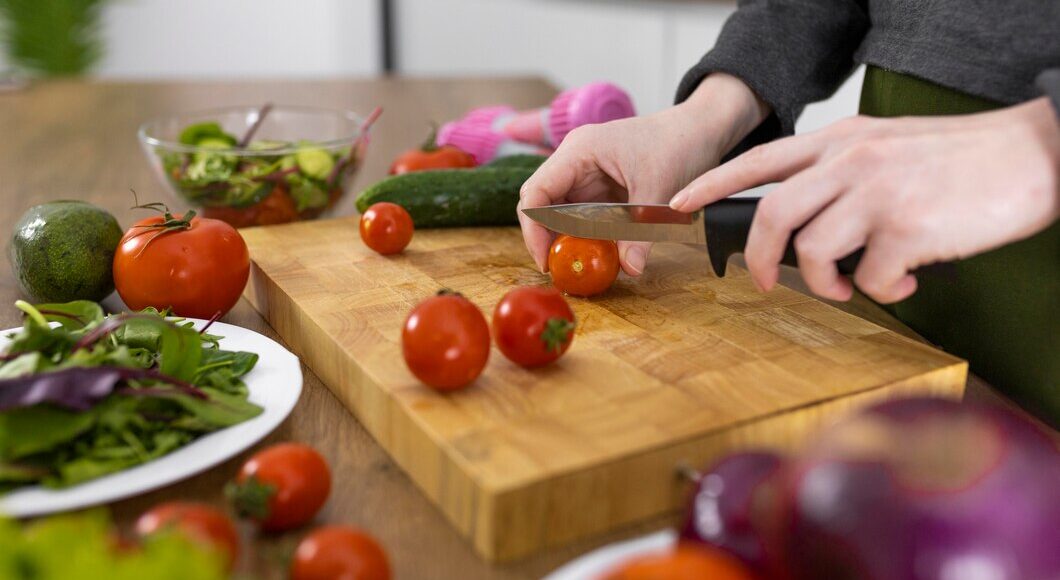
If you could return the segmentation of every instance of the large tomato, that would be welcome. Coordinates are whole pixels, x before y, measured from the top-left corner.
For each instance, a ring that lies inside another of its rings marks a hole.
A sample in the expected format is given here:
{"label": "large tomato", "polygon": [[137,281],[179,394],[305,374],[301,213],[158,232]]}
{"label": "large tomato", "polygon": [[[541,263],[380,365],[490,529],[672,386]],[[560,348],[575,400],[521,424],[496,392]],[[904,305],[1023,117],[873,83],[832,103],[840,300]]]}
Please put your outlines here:
{"label": "large tomato", "polygon": [[549,252],[548,265],[554,286],[558,289],[572,296],[587,297],[599,294],[607,290],[617,277],[619,268],[619,258],[616,242],[608,240],[596,240],[584,239],[566,235],[559,235],[554,241]]}
{"label": "large tomato", "polygon": [[237,512],[258,522],[263,530],[271,532],[287,530],[303,525],[315,517],[328,498],[331,486],[331,475],[327,463],[320,454],[310,447],[293,443],[282,443],[265,449],[255,454],[242,466],[234,484],[226,490],[235,505]]}
{"label": "large tomato", "polygon": [[399,205],[388,202],[379,202],[369,207],[361,217],[359,225],[360,234],[363,242],[370,248],[383,255],[395,254],[402,251],[412,239],[414,228],[413,220],[405,208]]}
{"label": "large tomato", "polygon": [[228,569],[232,568],[238,558],[239,550],[239,536],[234,524],[224,513],[209,505],[191,502],[171,502],[158,505],[141,515],[135,525],[136,533],[143,538],[163,530],[172,530],[217,551],[223,557]]}
{"label": "large tomato", "polygon": [[341,526],[326,526],[317,529],[301,541],[297,547],[291,564],[290,575],[291,580],[389,580],[391,576],[390,566],[385,552],[371,536],[352,528]]}
{"label": "large tomato", "polygon": [[717,550],[692,546],[681,545],[670,552],[637,557],[625,563],[617,569],[604,576],[602,580],[754,580],[753,574],[735,558]]}
{"label": "large tomato", "polygon": [[494,339],[501,352],[512,361],[524,367],[537,367],[552,362],[566,352],[572,342],[574,330],[574,314],[560,292],[554,288],[540,287],[522,287],[509,291],[495,307],[492,320]]}
{"label": "large tomato", "polygon": [[422,302],[412,310],[405,323],[402,333],[403,354],[408,368],[420,380],[432,388],[444,391],[455,390],[466,386],[477,378],[485,366],[489,356],[490,344],[489,328],[481,311],[476,306],[461,295],[443,292]]}
{"label": "large tomato", "polygon": [[477,165],[473,156],[456,147],[448,145],[442,146],[435,145],[436,133],[432,131],[426,140],[419,148],[405,151],[395,159],[390,169],[390,174],[395,175],[424,170],[461,168],[471,168]]}
{"label": "large tomato", "polygon": [[234,228],[223,221],[197,217],[186,218],[170,215],[167,210],[166,215],[148,218],[138,222],[125,233],[116,252],[113,265],[115,287],[126,305],[134,311],[153,306],[160,310],[171,308],[174,314],[187,317],[208,318],[228,312],[240,298],[249,276],[249,252],[244,240]]}

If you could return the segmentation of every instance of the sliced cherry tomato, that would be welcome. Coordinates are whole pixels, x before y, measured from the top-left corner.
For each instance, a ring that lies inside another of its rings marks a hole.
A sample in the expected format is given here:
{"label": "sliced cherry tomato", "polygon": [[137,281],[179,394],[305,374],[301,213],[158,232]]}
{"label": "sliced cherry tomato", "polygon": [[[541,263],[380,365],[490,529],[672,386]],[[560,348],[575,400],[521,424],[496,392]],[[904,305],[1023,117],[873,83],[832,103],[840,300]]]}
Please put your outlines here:
{"label": "sliced cherry tomato", "polygon": [[166,210],[165,215],[140,220],[126,232],[121,240],[113,262],[114,283],[119,294],[129,309],[138,310],[151,306],[161,310],[169,308],[178,316],[208,318],[228,312],[238,301],[248,280],[250,260],[247,246],[240,234],[230,225],[219,220],[195,217],[191,211],[185,217],[172,215]]}
{"label": "sliced cherry tomato", "polygon": [[604,576],[604,580],[754,580],[753,573],[735,558],[725,553],[707,548],[684,545],[680,545],[671,552],[638,557],[626,562],[617,569]]}
{"label": "sliced cherry tomato", "polygon": [[436,132],[432,131],[427,139],[419,148],[406,151],[397,157],[390,168],[390,174],[395,175],[424,170],[461,168],[471,168],[477,165],[473,156],[453,146],[439,146],[435,144]]}
{"label": "sliced cherry tomato", "polygon": [[226,491],[239,514],[257,521],[262,529],[269,532],[283,531],[301,526],[313,519],[327,500],[331,486],[331,474],[325,459],[312,448],[301,444],[285,443],[269,447],[253,455],[242,467],[234,482]]}
{"label": "sliced cherry tomato", "polygon": [[221,511],[209,505],[191,502],[171,502],[158,505],[141,515],[135,525],[136,533],[143,538],[163,530],[170,529],[217,551],[223,558],[230,571],[239,557],[239,536],[235,526],[231,519]]}
{"label": "sliced cherry tomato", "polygon": [[587,297],[602,293],[608,289],[617,277],[619,268],[619,260],[617,246],[614,241],[584,239],[566,235],[560,235],[554,240],[549,253],[548,264],[553,283],[556,288],[572,296]]}
{"label": "sliced cherry tomato", "polygon": [[291,580],[388,580],[392,577],[390,567],[386,554],[380,545],[368,534],[352,528],[341,526],[326,526],[317,529],[303,539],[296,548],[290,571]]}
{"label": "sliced cherry tomato", "polygon": [[488,359],[490,347],[490,337],[489,328],[481,311],[462,295],[444,292],[422,302],[412,310],[405,323],[402,333],[403,354],[408,368],[420,381],[437,390],[448,391],[462,388],[474,381],[482,371]]}
{"label": "sliced cherry tomato", "polygon": [[525,367],[535,367],[547,364],[557,359],[567,351],[573,339],[575,323],[573,312],[560,292],[554,288],[542,287],[521,287],[508,292],[495,307],[492,319],[494,339],[501,352],[513,362]]}
{"label": "sliced cherry tomato", "polygon": [[390,202],[381,202],[372,205],[365,211],[360,220],[360,234],[363,241],[368,247],[383,255],[395,254],[401,252],[412,239],[414,228],[412,219],[408,212],[401,206]]}

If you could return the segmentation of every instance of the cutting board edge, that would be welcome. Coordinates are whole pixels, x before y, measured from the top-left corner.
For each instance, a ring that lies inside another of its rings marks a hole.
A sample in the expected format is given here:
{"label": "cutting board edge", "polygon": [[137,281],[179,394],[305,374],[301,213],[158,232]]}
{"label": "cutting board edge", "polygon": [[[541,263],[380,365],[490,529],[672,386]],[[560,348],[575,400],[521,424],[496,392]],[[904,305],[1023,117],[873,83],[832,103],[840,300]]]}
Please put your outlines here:
{"label": "cutting board edge", "polygon": [[[584,539],[683,509],[689,491],[687,483],[675,473],[678,465],[703,466],[726,452],[742,448],[761,447],[791,452],[801,447],[814,432],[855,409],[901,396],[921,395],[960,399],[963,395],[967,380],[968,364],[959,360],[952,364],[898,382],[804,406],[795,411],[771,415],[728,429],[714,431],[614,459],[590,468],[555,475],[515,489],[501,491],[490,499],[493,520],[479,526],[473,539],[475,550],[485,559],[497,562],[518,560],[541,550]],[[575,506],[566,504],[591,496],[602,512],[597,518],[584,518],[576,522],[553,519],[579,512]],[[648,485],[632,484],[617,474],[647,474]],[[610,519],[609,514],[623,513],[622,518]],[[613,499],[607,502],[598,501],[603,494]],[[506,537],[500,530],[517,530]],[[612,487],[607,487],[607,482],[618,482]]]}

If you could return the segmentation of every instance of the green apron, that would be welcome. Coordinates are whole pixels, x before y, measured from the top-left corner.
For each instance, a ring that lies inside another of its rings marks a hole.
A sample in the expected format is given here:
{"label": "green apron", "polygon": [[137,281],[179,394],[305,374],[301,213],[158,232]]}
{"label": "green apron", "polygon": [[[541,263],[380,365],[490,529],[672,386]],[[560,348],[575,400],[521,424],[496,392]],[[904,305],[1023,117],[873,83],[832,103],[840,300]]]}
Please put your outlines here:
{"label": "green apron", "polygon": [[[949,352],[968,360],[972,371],[1051,425],[1060,428],[1060,226],[1060,221],[1034,237],[958,262],[956,280],[950,281],[919,275],[916,295],[889,308],[899,319],[926,338]],[[969,114],[1001,107],[998,103],[975,97],[917,78],[869,66],[866,73],[860,103],[861,114],[882,117],[921,115]]]}

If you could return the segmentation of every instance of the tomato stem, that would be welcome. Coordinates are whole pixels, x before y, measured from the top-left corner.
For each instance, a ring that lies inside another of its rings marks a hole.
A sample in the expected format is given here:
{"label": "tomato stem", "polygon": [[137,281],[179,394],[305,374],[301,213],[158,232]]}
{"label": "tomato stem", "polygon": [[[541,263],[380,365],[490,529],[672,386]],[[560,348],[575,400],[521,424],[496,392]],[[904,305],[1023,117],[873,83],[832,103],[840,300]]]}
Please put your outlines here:
{"label": "tomato stem", "polygon": [[135,205],[131,209],[145,209],[158,212],[163,215],[163,222],[133,226],[129,229],[138,229],[142,230],[129,237],[132,239],[144,234],[154,232],[153,236],[142,246],[136,256],[139,257],[156,238],[168,232],[187,230],[192,227],[192,221],[196,215],[195,210],[189,210],[179,218],[173,215],[167,205],[161,202],[153,202],[140,205],[135,190],[131,190],[134,196]]}
{"label": "tomato stem", "polygon": [[260,520],[266,519],[269,515],[269,501],[277,491],[274,485],[261,482],[256,476],[251,476],[242,482],[232,482],[225,486],[224,491],[225,495],[233,505],[239,517]]}
{"label": "tomato stem", "polygon": [[561,351],[563,346],[569,341],[575,328],[575,323],[567,319],[555,317],[548,320],[545,325],[540,337],[545,344],[547,350],[557,353]]}
{"label": "tomato stem", "polygon": [[437,142],[438,124],[433,121],[429,123],[430,130],[426,139],[420,146],[421,151],[426,152],[433,152],[439,149]]}

